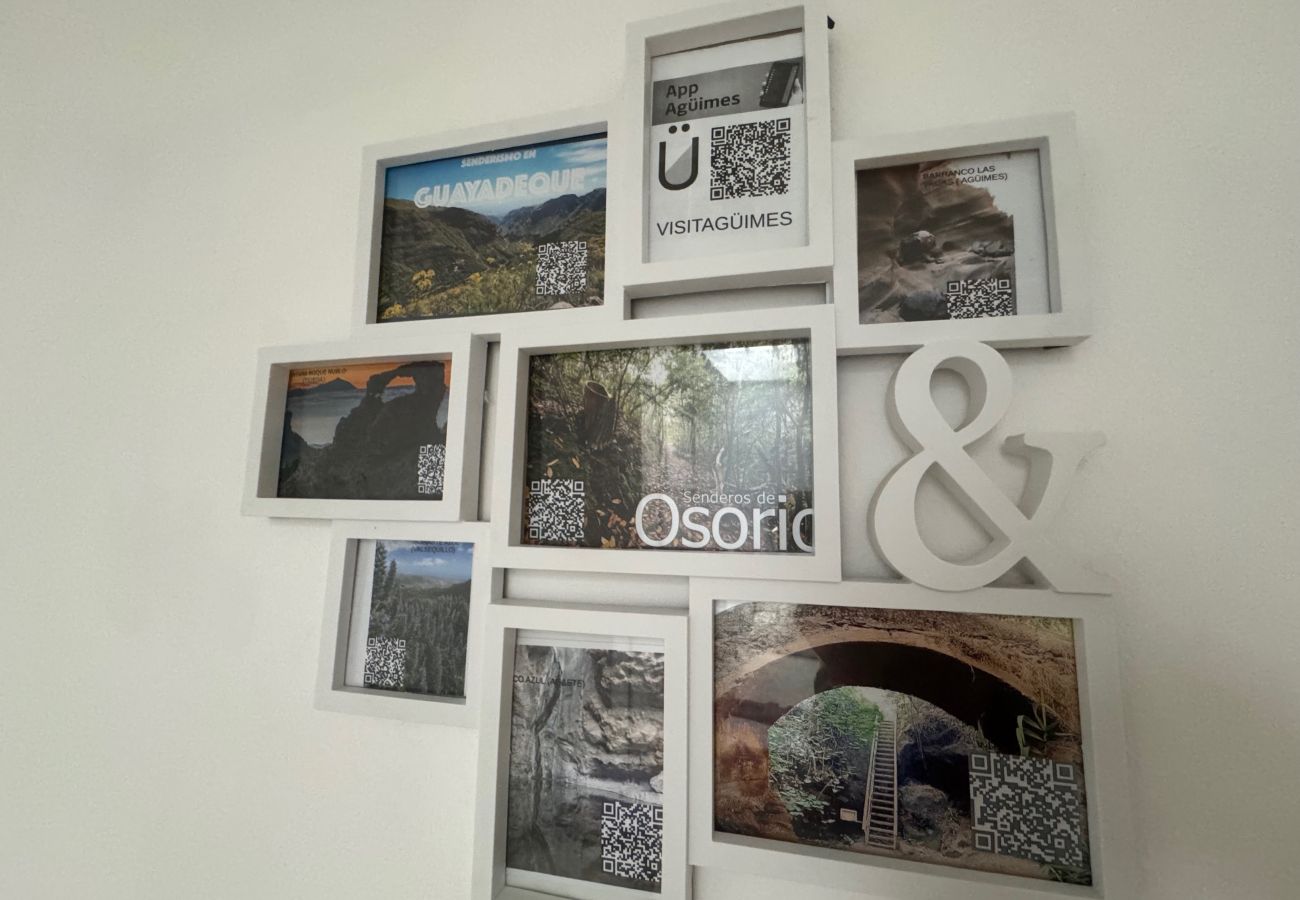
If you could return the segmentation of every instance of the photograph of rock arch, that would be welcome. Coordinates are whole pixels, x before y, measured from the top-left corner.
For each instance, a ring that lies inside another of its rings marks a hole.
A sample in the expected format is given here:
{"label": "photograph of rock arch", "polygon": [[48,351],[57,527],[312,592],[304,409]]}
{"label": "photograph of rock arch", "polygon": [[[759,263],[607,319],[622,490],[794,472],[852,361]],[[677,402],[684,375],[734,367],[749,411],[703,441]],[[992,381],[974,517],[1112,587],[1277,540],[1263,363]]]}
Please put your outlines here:
{"label": "photograph of rock arch", "polygon": [[278,497],[295,498],[437,501],[443,499],[448,417],[452,372],[451,360],[423,360],[344,364],[292,369],[288,377],[277,487]]}
{"label": "photograph of rock arch", "polygon": [[1081,717],[1073,619],[789,603],[719,601],[714,614],[714,829],[722,832],[1032,878],[1091,885]]}

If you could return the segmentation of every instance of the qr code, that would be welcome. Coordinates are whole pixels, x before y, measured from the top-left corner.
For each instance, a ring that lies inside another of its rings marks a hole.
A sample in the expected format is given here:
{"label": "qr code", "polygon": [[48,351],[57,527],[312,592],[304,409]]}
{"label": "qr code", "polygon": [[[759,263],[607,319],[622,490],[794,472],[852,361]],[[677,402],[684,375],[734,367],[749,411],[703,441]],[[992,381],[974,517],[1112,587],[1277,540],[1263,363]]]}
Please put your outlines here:
{"label": "qr code", "polygon": [[950,318],[957,319],[1015,315],[1015,297],[1010,278],[983,278],[981,279],[957,280],[947,282],[946,298]]}
{"label": "qr code", "polygon": [[528,537],[534,541],[571,544],[578,543],[584,539],[585,505],[585,486],[583,481],[572,479],[546,478],[531,482],[527,503]]}
{"label": "qr code", "polygon": [[402,690],[404,687],[404,680],[406,649],[406,640],[392,638],[370,637],[367,641],[363,681],[364,686]]}
{"label": "qr code", "polygon": [[536,294],[549,296],[574,293],[584,290],[587,284],[588,250],[586,242],[573,240],[537,245]]}
{"label": "qr code", "polygon": [[428,494],[438,498],[442,497],[443,491],[445,460],[445,446],[440,444],[420,445],[417,463],[417,493],[422,494]]}
{"label": "qr code", "polygon": [[1083,867],[1086,861],[1078,771],[1075,766],[1046,759],[995,753],[973,753],[970,757],[970,776],[974,841],[976,849],[1021,858],[1048,865]]}
{"label": "qr code", "polygon": [[710,166],[710,200],[720,200],[785,194],[789,192],[791,173],[791,119],[787,118],[740,123],[734,125],[713,127],[711,131]]}
{"label": "qr code", "polygon": [[646,803],[613,801],[602,803],[601,830],[601,852],[602,868],[605,873],[628,879],[657,883],[661,881],[662,821],[662,807]]}

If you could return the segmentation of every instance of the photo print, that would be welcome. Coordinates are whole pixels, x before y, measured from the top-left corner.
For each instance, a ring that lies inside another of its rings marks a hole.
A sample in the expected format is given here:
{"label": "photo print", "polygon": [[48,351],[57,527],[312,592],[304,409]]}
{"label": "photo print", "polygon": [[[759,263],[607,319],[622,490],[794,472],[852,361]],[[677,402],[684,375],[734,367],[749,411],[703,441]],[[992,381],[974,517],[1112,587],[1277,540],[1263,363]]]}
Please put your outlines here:
{"label": "photo print", "polygon": [[717,603],[714,621],[714,828],[721,832],[996,873],[1086,885],[1091,883],[1074,625],[1071,619],[782,603]]}
{"label": "photo print", "polygon": [[446,458],[447,424],[451,360],[424,360],[327,366],[290,370],[279,469],[277,497],[297,498],[389,500],[442,500]]}
{"label": "photo print", "polygon": [[614,885],[654,893],[660,893],[663,820],[664,712],[664,655],[647,642],[520,633],[516,643],[511,720],[506,859],[508,883],[511,869],[560,878]]}
{"label": "photo print", "polygon": [[591,306],[604,302],[607,136],[599,134],[393,167],[386,170],[376,314],[378,323]]}
{"label": "photo print", "polygon": [[990,317],[1049,312],[1046,237],[1039,154],[1036,149],[863,170],[856,172],[856,199],[859,315],[863,324]]}
{"label": "photo print", "polygon": [[658,56],[651,61],[652,90],[648,132],[647,262],[806,245],[808,240],[806,118],[804,100],[807,87],[802,32],[754,38]]}
{"label": "photo print", "polygon": [[350,686],[452,698],[464,698],[474,544],[458,542],[368,540],[359,542],[345,683]]}
{"label": "photo print", "polygon": [[522,543],[565,547],[807,553],[813,550],[812,403],[810,387],[810,342],[806,339],[775,340],[607,349],[532,356],[529,363],[526,455],[523,490]]}

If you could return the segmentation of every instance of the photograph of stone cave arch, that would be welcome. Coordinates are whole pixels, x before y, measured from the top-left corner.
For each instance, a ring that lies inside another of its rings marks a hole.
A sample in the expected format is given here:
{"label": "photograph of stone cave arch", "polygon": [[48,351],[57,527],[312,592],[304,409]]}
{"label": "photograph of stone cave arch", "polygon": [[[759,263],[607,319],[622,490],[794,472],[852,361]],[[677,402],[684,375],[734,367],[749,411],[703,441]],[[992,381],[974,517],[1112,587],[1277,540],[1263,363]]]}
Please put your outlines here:
{"label": "photograph of stone cave arch", "polygon": [[714,619],[714,826],[716,831],[1023,877],[1091,885],[1074,623],[1071,619],[790,603],[717,601]]}

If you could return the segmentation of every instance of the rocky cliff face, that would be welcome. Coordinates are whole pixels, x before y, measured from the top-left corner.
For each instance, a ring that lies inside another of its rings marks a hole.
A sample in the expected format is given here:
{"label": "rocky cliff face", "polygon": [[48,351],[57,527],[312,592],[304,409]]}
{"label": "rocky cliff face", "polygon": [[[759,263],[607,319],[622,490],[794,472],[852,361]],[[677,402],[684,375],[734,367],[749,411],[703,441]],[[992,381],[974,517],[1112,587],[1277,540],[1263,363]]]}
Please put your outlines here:
{"label": "rocky cliff face", "polygon": [[650,780],[662,771],[663,685],[662,655],[605,650],[529,646],[518,649],[511,735],[512,760],[534,759],[542,778],[577,782],[614,781],[649,790]]}
{"label": "rocky cliff face", "polygon": [[663,654],[600,649],[526,645],[517,647],[511,721],[507,851],[507,864],[530,870],[603,881],[599,856],[601,804],[607,800],[661,804],[663,759]]}
{"label": "rocky cliff face", "polygon": [[863,322],[908,321],[949,318],[949,311],[943,288],[950,281],[992,278],[1015,280],[1013,218],[999,209],[989,191],[953,180],[922,188],[917,165],[910,165],[858,172],[858,211],[859,303]]}

